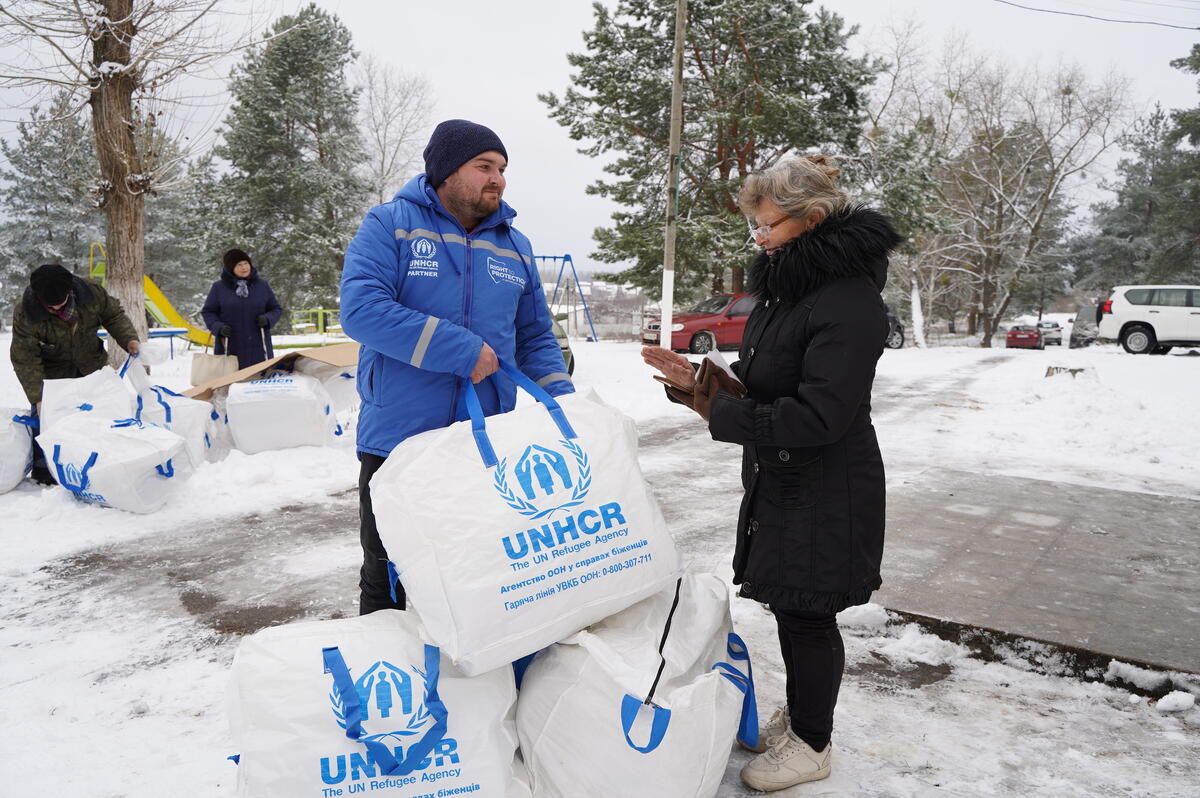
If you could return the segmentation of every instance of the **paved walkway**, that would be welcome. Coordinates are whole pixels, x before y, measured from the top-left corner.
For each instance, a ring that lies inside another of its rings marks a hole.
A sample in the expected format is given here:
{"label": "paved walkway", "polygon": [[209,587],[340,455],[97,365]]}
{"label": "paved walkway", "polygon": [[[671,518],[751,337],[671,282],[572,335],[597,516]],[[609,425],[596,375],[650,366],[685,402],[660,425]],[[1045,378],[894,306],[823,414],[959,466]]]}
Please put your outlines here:
{"label": "paved walkway", "polygon": [[887,607],[1054,642],[1189,672],[1200,672],[1200,501],[1076,486],[1052,482],[930,468],[906,484],[888,486],[888,541],[885,552],[884,588],[875,598]]}

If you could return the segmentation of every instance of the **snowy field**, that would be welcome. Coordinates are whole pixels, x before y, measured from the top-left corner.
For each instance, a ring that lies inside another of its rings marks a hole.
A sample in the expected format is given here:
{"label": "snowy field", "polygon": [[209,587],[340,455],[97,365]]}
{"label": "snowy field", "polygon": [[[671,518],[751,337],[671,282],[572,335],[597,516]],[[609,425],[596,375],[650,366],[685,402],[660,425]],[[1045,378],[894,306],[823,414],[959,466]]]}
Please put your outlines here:
{"label": "snowy field", "polygon": [[[65,491],[26,484],[0,498],[5,553],[0,569],[0,712],[11,720],[0,732],[1,796],[215,796],[232,794],[234,775],[223,704],[227,667],[240,634],[270,623],[356,612],[358,551],[353,448],[239,454],[199,469],[170,507],[146,518],[79,505]],[[1200,708],[1173,711],[1110,685],[1031,673],[1019,661],[987,663],[870,605],[843,616],[848,662],[836,720],[834,777],[780,795],[1200,795]],[[1193,411],[1200,382],[1200,356],[1132,357],[1111,346],[1072,351],[1053,347],[1045,351],[942,349],[885,351],[875,392],[876,421],[891,480],[918,479],[923,468],[944,467],[1200,498],[1200,430]],[[736,448],[709,442],[687,410],[668,403],[630,344],[576,344],[576,381],[636,418],[642,430],[642,462],[689,565],[727,577],[738,494]],[[755,603],[734,600],[735,622],[753,650],[762,715],[782,699],[782,671],[771,617]],[[154,368],[155,382],[186,388],[187,353]],[[24,399],[5,357],[0,363],[0,407],[21,407]],[[721,796],[745,796],[736,772],[748,757],[734,753]],[[1084,370],[1045,378],[1051,365]]]}

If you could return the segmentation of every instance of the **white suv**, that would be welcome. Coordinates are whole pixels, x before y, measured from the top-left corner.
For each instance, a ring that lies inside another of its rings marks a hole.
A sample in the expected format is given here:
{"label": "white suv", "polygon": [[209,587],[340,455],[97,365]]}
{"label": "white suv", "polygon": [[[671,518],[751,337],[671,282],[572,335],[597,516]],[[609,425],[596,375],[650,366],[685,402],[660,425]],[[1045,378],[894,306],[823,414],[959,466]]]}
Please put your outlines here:
{"label": "white suv", "polygon": [[1200,286],[1117,286],[1111,297],[1100,306],[1099,337],[1120,342],[1127,352],[1134,354],[1165,354],[1174,346],[1200,346]]}

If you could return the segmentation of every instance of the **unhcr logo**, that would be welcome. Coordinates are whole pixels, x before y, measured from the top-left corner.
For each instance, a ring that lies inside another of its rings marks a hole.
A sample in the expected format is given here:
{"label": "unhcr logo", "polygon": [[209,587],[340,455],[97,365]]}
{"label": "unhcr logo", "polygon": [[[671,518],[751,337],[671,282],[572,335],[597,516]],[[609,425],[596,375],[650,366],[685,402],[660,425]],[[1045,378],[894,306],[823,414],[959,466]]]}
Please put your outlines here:
{"label": "unhcr logo", "polygon": [[422,260],[435,258],[437,253],[436,245],[429,238],[418,238],[411,242],[410,247],[411,252],[414,257]]}
{"label": "unhcr logo", "polygon": [[510,507],[525,516],[536,519],[583,504],[591,485],[591,471],[588,457],[580,445],[568,439],[560,442],[565,452],[538,445],[528,445],[511,470],[516,482],[515,488],[509,483],[508,458],[502,459],[497,465],[493,485],[501,497]]}
{"label": "unhcr logo", "polygon": [[[425,726],[432,716],[422,700],[414,701],[413,674],[384,660],[373,664],[355,683],[362,721],[388,721],[396,727],[389,731],[369,735],[363,739],[383,741],[388,738],[400,738],[416,734]],[[329,696],[337,723],[344,729],[347,724],[346,697],[342,696],[335,685]],[[422,679],[420,696],[424,696],[429,687],[425,673],[414,667],[415,674]]]}

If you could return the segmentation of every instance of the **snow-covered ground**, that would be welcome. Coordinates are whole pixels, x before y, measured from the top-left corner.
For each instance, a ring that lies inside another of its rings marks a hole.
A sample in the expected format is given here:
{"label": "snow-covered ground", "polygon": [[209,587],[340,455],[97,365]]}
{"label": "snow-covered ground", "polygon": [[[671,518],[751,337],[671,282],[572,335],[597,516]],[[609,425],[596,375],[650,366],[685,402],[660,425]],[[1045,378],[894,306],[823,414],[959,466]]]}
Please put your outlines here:
{"label": "snow-covered ground", "polygon": [[[348,447],[240,455],[200,469],[169,508],[147,517],[77,505],[64,491],[27,485],[0,497],[0,535],[6,545],[0,576],[0,710],[7,721],[0,730],[0,795],[207,796],[232,794],[233,772],[223,706],[226,669],[241,630],[296,617],[354,613],[358,551],[353,451]],[[848,665],[838,707],[833,778],[783,795],[1071,794],[1200,795],[1200,711],[1179,697],[1156,705],[1113,686],[1031,673],[1019,663],[986,663],[872,606],[843,616]],[[1200,497],[1200,426],[1189,420],[1200,383],[1200,357],[1131,357],[1115,349],[1016,351],[955,349],[885,351],[876,388],[876,420],[891,479],[912,478],[931,465]],[[681,549],[692,567],[726,576],[737,497],[737,452],[698,433],[689,410],[666,402],[630,344],[576,344],[576,380],[635,417],[643,431],[643,469],[662,500]],[[772,618],[756,604],[736,600],[735,621],[754,652],[763,715],[782,698],[782,676]],[[188,355],[155,367],[154,379],[170,387],[187,387]],[[6,358],[0,361],[0,407],[24,404]],[[735,774],[747,756],[736,753],[720,795],[744,796]],[[1085,369],[1077,375],[1044,376],[1048,365]]]}

